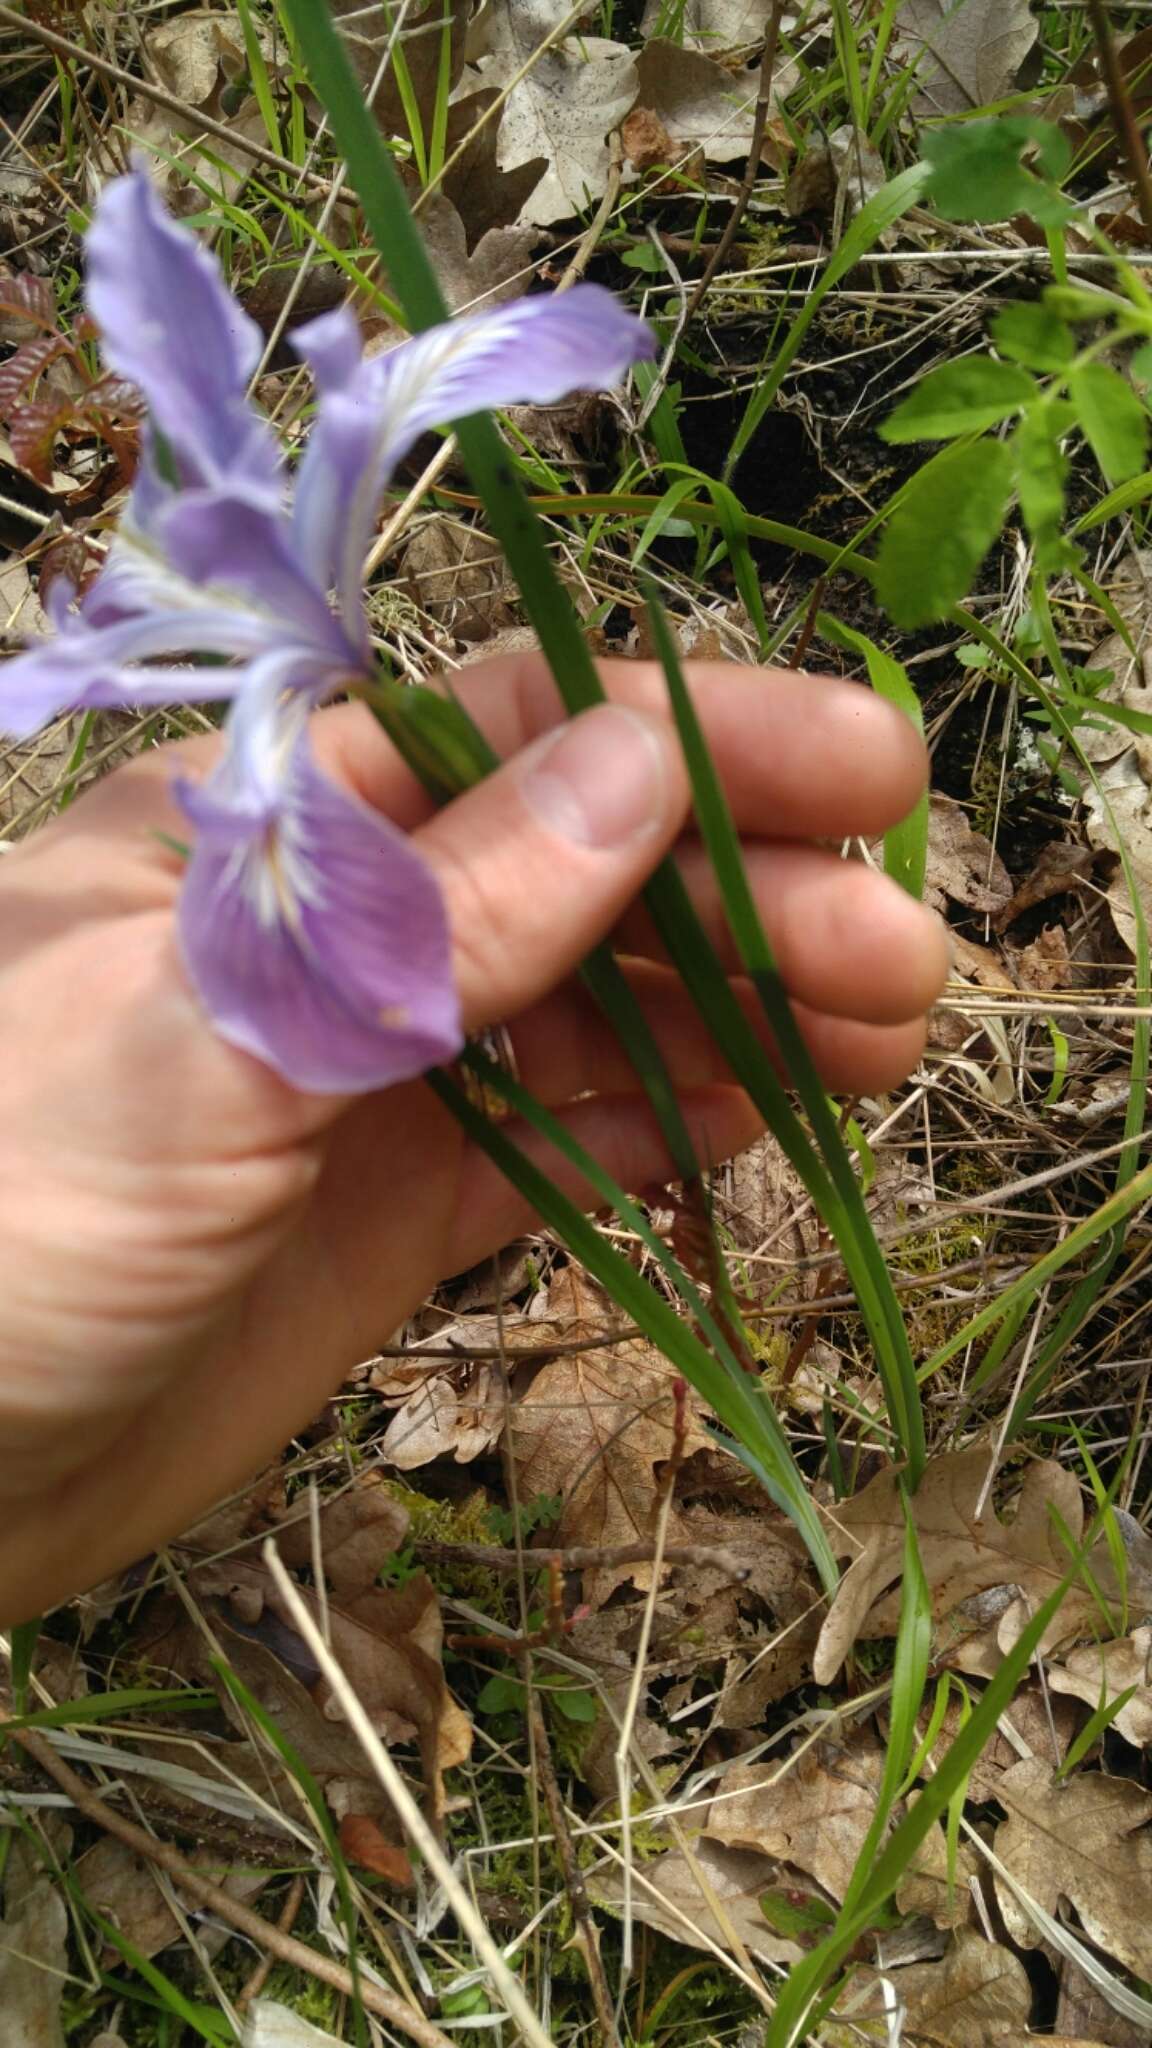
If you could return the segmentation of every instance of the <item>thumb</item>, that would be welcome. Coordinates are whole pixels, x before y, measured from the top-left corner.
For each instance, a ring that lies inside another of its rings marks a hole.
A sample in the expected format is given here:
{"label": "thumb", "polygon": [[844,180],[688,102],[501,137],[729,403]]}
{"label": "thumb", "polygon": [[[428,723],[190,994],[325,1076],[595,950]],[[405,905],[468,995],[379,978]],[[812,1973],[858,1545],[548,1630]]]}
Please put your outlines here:
{"label": "thumb", "polygon": [[458,986],[466,1028],[472,1030],[516,1014],[549,992],[613,926],[683,827],[689,804],[687,776],[673,726],[668,718],[615,704],[602,704],[545,735],[440,813],[413,836],[444,890],[454,945]]}

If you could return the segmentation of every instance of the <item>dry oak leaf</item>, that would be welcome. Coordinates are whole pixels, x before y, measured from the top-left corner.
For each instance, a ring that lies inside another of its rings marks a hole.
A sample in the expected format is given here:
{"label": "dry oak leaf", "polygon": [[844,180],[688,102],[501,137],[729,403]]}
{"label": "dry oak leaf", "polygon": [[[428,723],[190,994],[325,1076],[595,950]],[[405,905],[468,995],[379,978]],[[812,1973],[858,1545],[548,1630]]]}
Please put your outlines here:
{"label": "dry oak leaf", "polygon": [[[1038,1461],[1027,1468],[1013,1520],[1001,1521],[990,1499],[977,1517],[993,1454],[988,1446],[977,1444],[931,1461],[911,1502],[917,1538],[937,1623],[954,1611],[960,1603],[991,1588],[1018,1587],[1038,1606],[1068,1573],[1068,1543],[1079,1542],[1083,1526],[1083,1498],[1074,1475],[1055,1461]],[[899,1471],[893,1467],[880,1472],[858,1496],[837,1505],[829,1536],[838,1555],[854,1558],[838,1588],[822,1628],[813,1663],[816,1683],[828,1684],[859,1636],[894,1636],[898,1627],[905,1527]],[[1072,1586],[1045,1640],[1050,1647],[1097,1626],[1098,1608],[1088,1591]],[[1090,1556],[1089,1568],[1108,1594],[1115,1580],[1103,1541]]]}
{"label": "dry oak leaf", "polygon": [[[574,1351],[546,1363],[510,1416],[510,1435],[520,1499],[557,1494],[563,1503],[559,1523],[547,1531],[547,1547],[630,1545],[652,1539],[660,1490],[661,1468],[672,1454],[676,1438],[675,1371],[651,1345],[638,1341],[587,1351]],[[567,1340],[602,1331],[612,1321],[606,1297],[570,1265],[552,1283],[549,1299],[550,1319],[562,1318]],[[638,1563],[589,1569],[584,1576],[584,1597],[590,1605],[601,1605],[618,1584],[652,1585],[652,1566]],[[683,1447],[685,1458],[713,1443],[690,1410]],[[668,1543],[682,1541],[680,1515],[674,1506],[669,1522]]]}
{"label": "dry oak leaf", "polygon": [[995,916],[1011,899],[1013,892],[1011,879],[1001,857],[987,837],[973,829],[960,805],[934,794],[930,803],[926,869],[926,893],[934,908],[943,909],[946,900]]}
{"label": "dry oak leaf", "polygon": [[[5,1873],[4,1917],[0,1921],[0,2013],[3,2019],[3,2048],[66,2048],[60,2005],[70,1982],[68,1964],[68,1915],[62,1889],[55,1884],[42,1847],[18,1837],[12,1844]],[[70,1830],[63,1829],[60,1836],[60,1848],[71,1842]]]}
{"label": "dry oak leaf", "polygon": [[240,2048],[341,2048],[339,2037],[317,2027],[294,2011],[275,2001],[261,1998],[253,2001],[245,2014]]}
{"label": "dry oak leaf", "polygon": [[1084,1701],[1093,1709],[1114,1702],[1120,1695],[1134,1688],[1132,1696],[1110,1724],[1122,1737],[1139,1749],[1152,1742],[1152,1628],[1142,1627],[1127,1637],[1103,1644],[1086,1645],[1067,1654],[1062,1665],[1050,1665],[1048,1672],[1049,1686],[1055,1691]]}
{"label": "dry oak leaf", "polygon": [[[772,7],[772,0],[686,0],[678,18],[678,36],[686,47],[716,56],[764,40]],[[667,0],[647,0],[641,24],[641,32],[648,37],[655,34],[663,17],[667,17]],[[785,13],[781,25],[784,31],[794,25],[795,17]]]}
{"label": "dry oak leaf", "polygon": [[897,39],[893,49],[899,63],[915,64],[919,90],[913,103],[919,114],[961,114],[1003,98],[1014,88],[1020,69],[1037,39],[1039,26],[1026,0],[946,0],[904,0],[896,15]]}
{"label": "dry oak leaf", "polygon": [[1032,2033],[1028,2027],[1033,1993],[1025,1968],[1009,1950],[970,1929],[961,1930],[940,1962],[917,1963],[885,1974],[870,1968],[858,1972],[837,2007],[838,2018],[851,2024],[833,2024],[821,2031],[828,2048],[863,2048],[866,2042],[887,2045],[893,2040],[890,1993],[894,1991],[903,2015],[897,2038],[908,2048],[1021,2048],[1042,2038],[1054,2048],[1098,2048],[1098,2044]]}
{"label": "dry oak leaf", "polygon": [[[759,77],[758,64],[735,73],[711,57],[656,36],[646,43],[638,62],[639,104],[661,121],[675,147],[674,161],[698,148],[709,161],[723,163],[746,159],[752,142]],[[774,79],[773,97],[776,104],[794,88],[798,75],[791,65],[780,65]]]}
{"label": "dry oak leaf", "polygon": [[[996,1796],[1009,1815],[996,1831],[995,1854],[1025,1894],[1054,1918],[1065,1901],[1076,1909],[1089,1940],[1144,1981],[1152,1975],[1152,1921],[1147,1906],[1152,1893],[1152,1835],[1144,1826],[1152,1815],[1152,1798],[1131,1781],[1084,1770],[1058,1785],[1049,1767],[1036,1758],[1022,1761],[1002,1777]],[[1022,1947],[1037,1947],[1044,1938],[1011,1887],[996,1873],[995,1884],[1002,1915],[1010,1937]]]}
{"label": "dry oak leaf", "polygon": [[704,1825],[707,1836],[729,1847],[756,1851],[802,1869],[838,1900],[844,1896],[875,1814],[884,1758],[875,1738],[858,1729],[849,1744],[820,1743],[807,1751],[792,1769],[774,1765],[737,1765],[726,1773]]}
{"label": "dry oak leaf", "polygon": [[[674,1847],[650,1862],[637,1862],[634,1867],[631,1905],[633,1917],[676,1941],[697,1949],[733,1953],[733,1933],[751,1954],[768,1961],[788,1964],[800,1961],[803,1951],[798,1944],[775,1933],[760,1907],[760,1897],[779,1880],[776,1861],[758,1853],[732,1849],[703,1837],[691,1845],[690,1853]],[[589,1877],[589,1891],[596,1904],[618,1910],[623,1898],[623,1879],[618,1871],[608,1871]]]}
{"label": "dry oak leaf", "polygon": [[481,19],[487,46],[474,70],[464,74],[467,88],[508,92],[497,138],[497,163],[508,174],[542,158],[548,167],[522,204],[521,221],[541,226],[572,217],[604,194],[611,165],[610,138],[636,101],[638,80],[636,61],[628,46],[599,36],[567,36],[536,54],[571,9],[561,0],[491,0]]}

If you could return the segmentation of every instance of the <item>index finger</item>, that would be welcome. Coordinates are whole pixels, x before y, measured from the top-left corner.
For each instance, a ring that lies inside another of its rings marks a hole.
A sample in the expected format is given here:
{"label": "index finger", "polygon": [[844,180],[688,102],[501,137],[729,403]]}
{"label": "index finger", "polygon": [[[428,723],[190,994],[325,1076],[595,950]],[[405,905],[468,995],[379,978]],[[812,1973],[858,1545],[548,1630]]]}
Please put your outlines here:
{"label": "index finger", "polygon": [[[744,832],[776,838],[838,838],[882,832],[913,809],[928,774],[924,743],[906,716],[863,684],[791,671],[713,662],[685,663],[685,674],[738,827]],[[476,662],[453,677],[453,692],[502,758],[507,758],[567,716],[544,656],[535,651]],[[376,806],[410,830],[429,816],[429,803],[379,731],[365,716],[333,712],[317,724],[317,743],[336,772]],[[650,661],[604,660],[597,666],[607,694],[616,701],[671,717],[667,686],[658,664]]]}

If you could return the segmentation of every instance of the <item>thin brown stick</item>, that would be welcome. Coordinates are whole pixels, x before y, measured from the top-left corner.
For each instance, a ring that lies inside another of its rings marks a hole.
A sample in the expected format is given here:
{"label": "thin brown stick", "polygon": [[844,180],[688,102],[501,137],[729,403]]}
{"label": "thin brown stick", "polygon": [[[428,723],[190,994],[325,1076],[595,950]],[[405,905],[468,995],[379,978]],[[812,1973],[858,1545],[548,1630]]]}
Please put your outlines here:
{"label": "thin brown stick", "polygon": [[[258,1962],[236,1997],[235,2003],[238,2011],[243,2013],[248,2005],[261,1994],[275,1963],[275,1956],[270,1951]],[[291,1933],[305,1896],[304,1878],[298,1875],[293,1878],[282,1909],[275,1924],[277,1932],[287,1935]]]}
{"label": "thin brown stick", "polygon": [[[557,1562],[561,1570],[592,1569],[652,1561],[657,1551],[654,1539],[616,1547],[579,1546],[557,1551],[543,1549],[521,1553],[512,1548],[492,1547],[481,1544],[422,1541],[419,1546],[420,1559],[435,1563],[478,1565],[499,1573],[516,1572],[521,1555],[528,1564],[542,1569]],[[662,1553],[664,1563],[720,1570],[735,1583],[747,1581],[750,1568],[730,1550],[718,1545],[687,1544],[664,1546]]]}
{"label": "thin brown stick", "polygon": [[776,64],[784,5],[784,0],[775,0],[769,20],[760,71],[752,137],[744,175],[727,223],[688,301],[684,315],[684,325],[693,317],[712,281],[732,246],[751,200],[760,165],[761,153],[769,115],[771,90]]}
{"label": "thin brown stick", "polygon": [[609,2048],[620,2048],[620,2039],[600,1952],[599,1933],[592,1913],[583,1873],[577,1860],[556,1775],[549,1736],[538,1693],[531,1691],[529,1709],[536,1765],[552,1829],[556,1856],[575,1920],[574,1946],[578,1946],[587,1970],[592,2001],[602,2041]]}
{"label": "thin brown stick", "polygon": [[[31,1730],[11,1728],[8,1734],[64,1792],[83,1816],[131,1849],[134,1854],[162,1868],[186,1891],[232,1927],[279,1960],[323,1982],[347,1997],[354,1998],[356,1988],[350,1970],[270,1923],[191,1867],[175,1849],[114,1810],[59,1756],[47,1739]],[[448,2037],[427,2018],[389,1990],[361,1978],[359,1989],[362,2005],[424,2048],[454,2048]],[[0,1711],[0,1726],[10,1718]]]}
{"label": "thin brown stick", "polygon": [[293,179],[327,195],[331,187],[331,180],[300,166],[232,126],[190,108],[184,100],[151,81],[130,72],[79,43],[18,12],[14,7],[0,4],[0,24],[32,38],[52,52],[83,65],[194,125],[198,132],[228,144],[264,166],[289,174]]}
{"label": "thin brown stick", "polygon": [[1146,147],[1135,115],[1124,72],[1116,47],[1108,12],[1103,0],[1087,0],[1087,9],[1092,26],[1102,76],[1106,88],[1113,125],[1132,177],[1135,195],[1144,226],[1152,233],[1152,172]]}

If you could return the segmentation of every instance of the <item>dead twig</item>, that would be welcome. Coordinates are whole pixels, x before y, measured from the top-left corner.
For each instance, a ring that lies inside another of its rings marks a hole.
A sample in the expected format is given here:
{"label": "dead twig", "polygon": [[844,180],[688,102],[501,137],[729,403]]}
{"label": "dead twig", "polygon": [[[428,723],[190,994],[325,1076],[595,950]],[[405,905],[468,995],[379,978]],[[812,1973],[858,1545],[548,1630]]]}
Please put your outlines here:
{"label": "dead twig", "polygon": [[[477,1565],[501,1574],[517,1571],[522,1554],[526,1563],[538,1562],[542,1569],[555,1563],[562,1570],[598,1569],[652,1561],[658,1552],[655,1539],[622,1546],[576,1546],[559,1551],[519,1552],[512,1548],[492,1547],[477,1543],[422,1542],[419,1547],[421,1560],[435,1563]],[[700,1544],[665,1545],[660,1553],[665,1564],[720,1570],[735,1583],[747,1581],[751,1568],[727,1548]]]}
{"label": "dead twig", "polygon": [[[47,1740],[35,1731],[8,1727],[9,1737],[53,1780],[85,1818],[121,1842],[136,1855],[166,1871],[182,1889],[271,1956],[323,1982],[349,1999],[355,1995],[353,1975],[346,1967],[270,1923],[189,1865],[176,1849],[115,1811],[61,1758]],[[448,2037],[426,2017],[388,1989],[361,1978],[358,1989],[363,2006],[424,2048],[453,2048]],[[0,1727],[10,1719],[0,1710]]]}
{"label": "dead twig", "polygon": [[1144,226],[1152,233],[1152,170],[1143,137],[1134,111],[1123,68],[1117,51],[1105,0],[1087,0],[1087,9],[1092,26],[1102,76],[1106,88],[1113,125],[1133,181],[1134,192]]}
{"label": "dead twig", "polygon": [[607,2048],[619,2048],[620,2039],[600,1952],[599,1932],[592,1913],[582,1870],[577,1860],[556,1775],[549,1736],[538,1693],[531,1691],[529,1713],[536,1766],[553,1833],[556,1855],[575,1922],[573,1945],[579,1948],[587,1969],[592,2000],[601,2037]]}
{"label": "dead twig", "polygon": [[730,215],[719,240],[689,298],[684,315],[685,326],[692,319],[711,283],[733,244],[751,200],[758,172],[770,105],[770,96],[775,69],[785,0],[774,0],[768,25],[760,72],[753,130],[745,171]]}

